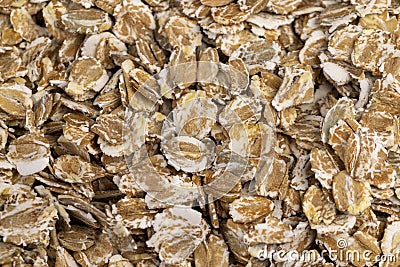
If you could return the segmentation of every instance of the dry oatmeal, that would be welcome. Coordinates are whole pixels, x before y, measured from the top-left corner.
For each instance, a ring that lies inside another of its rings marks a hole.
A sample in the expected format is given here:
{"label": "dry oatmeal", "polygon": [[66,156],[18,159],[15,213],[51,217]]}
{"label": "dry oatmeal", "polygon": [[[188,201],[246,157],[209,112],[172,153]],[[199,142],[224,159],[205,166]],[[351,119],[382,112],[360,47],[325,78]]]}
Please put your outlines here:
{"label": "dry oatmeal", "polygon": [[[0,0],[0,266],[67,267],[171,267],[210,267],[399,266],[400,206],[400,51],[400,1],[334,0],[180,0]],[[369,258],[334,257],[335,251],[369,254]],[[292,259],[294,252],[313,255],[310,259]],[[285,255],[268,255],[266,251],[283,250]]]}

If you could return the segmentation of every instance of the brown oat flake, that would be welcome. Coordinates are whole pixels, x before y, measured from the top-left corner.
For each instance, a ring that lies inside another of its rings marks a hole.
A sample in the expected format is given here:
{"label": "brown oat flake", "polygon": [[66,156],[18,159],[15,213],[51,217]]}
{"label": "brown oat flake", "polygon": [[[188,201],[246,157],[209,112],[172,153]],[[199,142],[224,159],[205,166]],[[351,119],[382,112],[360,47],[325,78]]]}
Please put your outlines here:
{"label": "brown oat flake", "polygon": [[56,159],[53,166],[54,168],[54,174],[60,179],[66,182],[71,183],[84,183],[91,182],[101,177],[105,174],[104,170],[99,166],[83,161],[79,156],[63,155]]}
{"label": "brown oat flake", "polygon": [[[100,63],[96,59],[87,57],[82,57],[82,58],[75,60],[72,66],[72,69],[69,76],[69,82],[67,88],[65,89],[66,93],[72,96],[75,100],[82,101],[93,98],[96,92],[101,90],[108,80],[108,76],[106,71]],[[85,74],[86,75],[82,75],[83,69]]]}
{"label": "brown oat flake", "polygon": [[213,19],[217,22],[223,25],[230,25],[239,23],[245,20],[250,16],[250,12],[244,11],[241,10],[239,5],[231,3],[231,4],[221,7],[215,7],[211,9]]}
{"label": "brown oat flake", "polygon": [[68,31],[73,32],[77,32],[83,34],[95,33],[99,33],[107,30],[112,27],[112,21],[110,17],[106,12],[96,9],[74,9],[69,11],[65,14],[61,16],[61,21],[64,26]]}
{"label": "brown oat flake", "polygon": [[299,0],[287,0],[281,1],[277,0],[273,0],[268,2],[267,7],[273,12],[279,14],[288,14],[295,10],[301,3],[301,1]]}
{"label": "brown oat flake", "polygon": [[277,93],[272,101],[272,104],[278,112],[286,108],[303,104],[310,103],[313,101],[314,93],[314,85],[312,77],[312,71],[310,67],[306,65],[303,69],[301,65],[298,67],[286,68],[285,72],[285,76],[283,81]]}
{"label": "brown oat flake", "polygon": [[172,46],[189,46],[193,47],[200,46],[201,44],[202,35],[200,31],[200,27],[195,22],[184,17],[174,16],[169,19],[169,20],[165,26],[165,30],[167,35],[167,37]]}
{"label": "brown oat flake", "polygon": [[262,216],[267,214],[273,210],[274,205],[272,201],[266,198],[262,197],[244,197],[239,199],[234,200],[230,205],[230,209],[229,211],[232,217],[234,222],[248,223]]}
{"label": "brown oat flake", "polygon": [[234,1],[232,0],[216,0],[218,1],[214,0],[200,0],[203,5],[205,5],[213,7],[224,6]]}
{"label": "brown oat flake", "polygon": [[[9,186],[8,190],[4,191],[5,197],[9,197],[4,208],[0,213],[0,235],[3,236],[4,241],[18,245],[41,244],[45,246],[49,243],[49,231],[54,228],[57,217],[57,209],[45,199],[37,197],[30,192],[28,196],[24,195],[24,190],[29,189],[27,186],[9,185],[2,183],[1,187],[3,191],[5,186]],[[13,195],[5,192],[7,192],[14,193]]]}
{"label": "brown oat flake", "polygon": [[46,28],[43,28],[37,25],[34,21],[31,16],[25,8],[24,7],[19,9],[14,9],[11,13],[10,18],[11,22],[13,25],[14,30],[21,35],[24,39],[28,41],[32,41],[39,37],[44,36],[48,36],[49,34]]}
{"label": "brown oat flake", "polygon": [[25,80],[21,79],[16,79],[16,80],[0,84],[0,109],[12,117],[17,118],[24,118],[32,95],[32,91],[24,85]]}
{"label": "brown oat flake", "polygon": [[16,75],[21,65],[22,61],[20,57],[18,49],[13,47],[8,48],[10,49],[0,51],[1,58],[0,56],[0,80],[2,81],[7,80],[10,78],[18,76]]}
{"label": "brown oat flake", "polygon": [[389,58],[393,52],[394,48],[391,38],[390,33],[379,30],[368,29],[363,31],[361,35],[358,37],[354,43],[354,48],[351,56],[353,64],[363,69],[369,71],[377,72],[379,67],[385,59]]}
{"label": "brown oat flake", "polygon": [[310,154],[311,169],[315,174],[316,177],[324,188],[331,189],[333,178],[340,171],[342,166],[341,167],[340,161],[332,152],[327,149],[312,148],[311,155]]}
{"label": "brown oat flake", "polygon": [[115,7],[113,14],[116,20],[115,24],[112,29],[113,33],[121,40],[126,43],[131,45],[134,44],[137,39],[142,38],[147,39],[151,38],[151,33],[155,28],[155,21],[152,13],[149,7],[140,1],[125,1]]}
{"label": "brown oat flake", "polygon": [[46,168],[49,162],[50,156],[50,146],[48,140],[41,136],[33,133],[31,134],[24,135],[13,141],[8,148],[7,159],[16,166],[18,172],[22,175],[29,175],[40,171]]}
{"label": "brown oat flake", "polygon": [[354,44],[357,39],[362,33],[362,28],[358,26],[352,25],[348,26],[336,31],[330,36],[328,46],[328,51],[332,54],[333,58],[340,60],[349,61],[351,60],[351,54],[353,50]]}
{"label": "brown oat flake", "polygon": [[202,242],[197,248],[194,253],[194,257],[195,265],[201,267],[205,266],[212,267],[229,267],[229,254],[228,247],[223,238],[212,234],[210,234],[205,241]]}
{"label": "brown oat flake", "polygon": [[341,211],[348,212],[349,214],[356,215],[368,208],[371,204],[371,191],[370,187],[368,183],[363,181],[356,181],[351,177],[344,171],[342,171],[334,177],[332,187],[333,197],[335,201],[337,208]]}
{"label": "brown oat flake", "polygon": [[205,238],[209,230],[207,225],[201,217],[200,213],[192,209],[175,207],[164,210],[162,213],[156,215],[153,225],[155,233],[147,243],[150,247],[155,247],[155,250],[158,251],[160,259],[169,264],[176,264],[188,258]]}
{"label": "brown oat flake", "polygon": [[244,58],[244,62],[250,75],[252,75],[262,70],[274,70],[281,60],[283,53],[284,53],[281,48],[277,42],[265,39],[258,38],[248,42],[244,43],[241,45],[231,54],[230,59]]}
{"label": "brown oat flake", "polygon": [[250,245],[254,245],[259,243],[272,244],[286,243],[294,240],[294,234],[291,226],[287,223],[283,222],[276,218],[272,216],[267,216],[265,223],[255,224],[254,229],[250,229],[244,238],[245,242]]}
{"label": "brown oat flake", "polygon": [[302,206],[303,204],[303,210],[305,214],[309,220],[311,224],[319,224],[323,223],[327,225],[331,224],[335,218],[336,212],[335,206],[333,202],[329,198],[322,190],[315,186],[310,186],[307,190],[304,196]]}

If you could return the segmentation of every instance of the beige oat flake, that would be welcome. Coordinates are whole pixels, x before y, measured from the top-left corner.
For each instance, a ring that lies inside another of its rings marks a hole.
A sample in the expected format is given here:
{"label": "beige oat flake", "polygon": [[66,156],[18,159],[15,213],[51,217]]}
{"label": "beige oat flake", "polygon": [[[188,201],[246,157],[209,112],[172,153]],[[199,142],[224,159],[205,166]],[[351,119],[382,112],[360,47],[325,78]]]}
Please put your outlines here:
{"label": "beige oat flake", "polygon": [[24,135],[13,141],[8,148],[7,159],[16,166],[18,172],[22,175],[29,175],[40,171],[46,168],[49,163],[50,153],[50,146],[48,140],[41,136],[33,133]]}
{"label": "beige oat flake", "polygon": [[[153,225],[155,233],[147,243],[151,247],[155,247],[156,251],[158,251],[160,259],[169,264],[176,264],[188,258],[205,238],[209,230],[205,221],[201,218],[201,214],[193,209],[175,207],[164,210],[162,213],[156,215]],[[175,238],[178,243],[173,242]]]}
{"label": "beige oat flake", "polygon": [[310,186],[307,190],[304,196],[302,206],[303,204],[303,210],[305,214],[309,220],[311,224],[319,224],[323,223],[327,225],[331,224],[334,221],[336,213],[334,203],[330,200],[328,195],[324,194],[322,190],[315,186]]}
{"label": "beige oat flake", "polygon": [[244,197],[233,201],[230,205],[230,209],[229,211],[232,217],[234,222],[238,222],[245,223],[250,222],[262,216],[267,214],[273,210],[274,205],[272,201],[266,198],[260,197]]}
{"label": "beige oat flake", "polygon": [[333,197],[335,201],[337,208],[341,211],[345,211],[352,215],[356,215],[368,208],[371,204],[371,190],[369,184],[366,182],[356,181],[351,177],[344,171],[342,171],[334,177],[332,187]]}
{"label": "beige oat flake", "polygon": [[106,12],[96,9],[74,9],[69,11],[65,14],[61,16],[61,21],[64,26],[68,31],[73,32],[77,32],[83,34],[95,33],[99,33],[107,30],[112,27],[112,21],[110,17]]}

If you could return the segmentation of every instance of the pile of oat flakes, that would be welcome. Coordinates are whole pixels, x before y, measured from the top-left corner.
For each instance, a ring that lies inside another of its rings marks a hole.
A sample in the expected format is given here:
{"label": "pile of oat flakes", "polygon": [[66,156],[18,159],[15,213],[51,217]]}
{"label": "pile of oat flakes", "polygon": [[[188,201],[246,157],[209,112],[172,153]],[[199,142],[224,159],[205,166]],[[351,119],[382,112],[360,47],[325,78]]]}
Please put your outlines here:
{"label": "pile of oat flakes", "polygon": [[[397,255],[400,250],[400,3],[396,0],[87,0],[0,0],[0,266],[86,266],[130,267],[177,266],[216,267],[311,266],[400,266],[400,259],[377,262],[378,256]],[[310,251],[317,255],[313,262],[273,257],[263,258],[265,250]],[[345,251],[371,252],[370,260],[334,257],[321,252]]]}

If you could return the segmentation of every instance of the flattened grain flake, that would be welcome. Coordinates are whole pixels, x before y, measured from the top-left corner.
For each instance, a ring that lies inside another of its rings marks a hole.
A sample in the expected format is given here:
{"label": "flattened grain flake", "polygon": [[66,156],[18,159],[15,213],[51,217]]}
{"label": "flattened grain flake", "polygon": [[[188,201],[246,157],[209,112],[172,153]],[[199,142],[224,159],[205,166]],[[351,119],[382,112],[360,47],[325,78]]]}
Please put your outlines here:
{"label": "flattened grain flake", "polygon": [[46,168],[49,162],[50,152],[50,146],[47,139],[39,135],[33,134],[27,134],[16,139],[12,142],[8,148],[7,159],[16,166],[18,172],[22,175],[28,175],[36,173]]}
{"label": "flattened grain flake", "polygon": [[106,236],[103,235],[98,237],[97,243],[84,251],[76,252],[73,255],[76,261],[81,265],[85,267],[89,267],[93,265],[101,266],[108,262],[113,253],[112,249],[112,245]]}
{"label": "flattened grain flake", "polygon": [[46,200],[42,198],[33,196],[27,199],[22,190],[15,188],[19,193],[14,194],[15,200],[10,198],[4,208],[0,213],[0,235],[4,237],[4,241],[18,245],[24,245],[24,246],[35,243],[47,246],[49,242],[49,232],[54,226],[57,219],[57,211],[55,207]]}
{"label": "flattened grain flake", "polygon": [[379,30],[368,29],[363,31],[361,35],[355,40],[354,44],[354,48],[351,56],[353,64],[358,67],[365,70],[370,71],[377,72],[381,64],[392,55],[395,48],[393,42],[391,38],[390,33]]}
{"label": "flattened grain flake", "polygon": [[[105,70],[100,63],[96,60],[92,58],[86,57],[75,60],[69,77],[69,82],[67,88],[65,89],[66,93],[70,95],[75,99],[79,101],[82,101],[93,98],[96,92],[100,91],[107,82],[108,80],[108,76]],[[84,69],[86,75],[81,75]]]}
{"label": "flattened grain flake", "polygon": [[304,68],[299,67],[297,68],[286,68],[285,72],[285,76],[283,81],[275,97],[272,101],[272,103],[276,110],[279,111],[284,110],[282,109],[303,104],[310,103],[313,101],[314,93],[314,81],[313,83],[311,68],[308,66]]}
{"label": "flattened grain flake", "polygon": [[25,117],[27,107],[27,103],[32,95],[32,91],[24,85],[25,80],[15,80],[15,82],[10,82],[4,83],[0,85],[0,109],[8,114],[13,117],[17,118],[21,118]]}
{"label": "flattened grain flake", "polygon": [[288,14],[293,11],[300,5],[302,1],[300,0],[283,0],[285,1],[279,0],[272,0],[268,2],[267,7],[272,11],[275,13],[280,14]]}
{"label": "flattened grain flake", "polygon": [[142,38],[148,41],[152,32],[155,28],[155,21],[152,13],[149,7],[140,1],[124,1],[120,4],[116,5],[113,15],[114,15],[116,22],[112,29],[115,35],[122,41],[130,45],[134,44],[137,39]]}
{"label": "flattened grain flake", "polygon": [[330,26],[329,31],[330,32],[332,32],[338,28],[342,26],[346,26],[351,22],[357,18],[357,16],[355,12],[354,11],[354,6],[348,5],[344,3],[339,3],[341,4],[334,4],[330,6],[321,12],[319,19],[321,20],[321,25],[324,26]]}
{"label": "flattened grain flake", "polygon": [[32,41],[39,37],[44,36],[48,36],[49,34],[46,28],[41,27],[37,25],[34,21],[31,16],[25,8],[21,8],[19,9],[14,9],[11,13],[10,18],[11,22],[13,25],[14,30],[21,35],[24,39],[28,41]]}
{"label": "flattened grain flake", "polygon": [[85,162],[78,156],[64,155],[58,157],[54,162],[54,174],[60,179],[66,182],[71,183],[84,183],[91,182],[105,175],[104,171],[101,167],[91,163]]}
{"label": "flattened grain flake", "polygon": [[128,229],[145,229],[151,226],[153,220],[156,212],[147,209],[144,200],[140,198],[124,198],[117,202],[113,208],[113,213],[115,214],[116,220],[121,221],[124,226]]}
{"label": "flattened grain flake", "polygon": [[271,212],[274,206],[272,201],[266,198],[260,197],[244,197],[233,201],[230,205],[230,210],[229,212],[232,217],[234,222],[238,222],[245,223],[250,222],[258,218]]}
{"label": "flattened grain flake", "polygon": [[64,26],[68,31],[73,32],[77,32],[81,34],[98,33],[105,31],[111,28],[112,24],[112,21],[110,17],[106,12],[96,9],[74,9],[61,16],[61,21]]}
{"label": "flattened grain flake", "polygon": [[328,196],[324,194],[322,190],[315,186],[310,186],[304,196],[303,203],[303,210],[305,214],[309,220],[311,224],[319,224],[323,223],[328,225],[332,223],[335,218],[336,213],[334,203],[330,201]]}
{"label": "flattened grain flake", "polygon": [[233,4],[234,3],[221,7],[216,7],[212,8],[212,14],[213,18],[216,22],[221,24],[224,25],[230,25],[239,23],[245,20],[250,16],[250,12],[248,12],[240,10],[240,6],[237,4]]}
{"label": "flattened grain flake", "polygon": [[205,5],[213,7],[224,6],[234,1],[232,0],[200,0],[203,5]]}
{"label": "flattened grain flake", "polygon": [[58,232],[57,236],[59,241],[62,246],[72,251],[78,251],[85,250],[89,248],[95,244],[96,231],[91,228],[76,225],[72,225],[71,230]]}
{"label": "flattened grain flake", "polygon": [[256,188],[258,194],[264,196],[275,198],[279,196],[279,198],[283,198],[285,194],[284,194],[287,189],[288,183],[288,169],[286,164],[284,160],[275,158],[272,163],[270,172],[267,176],[262,179],[261,178],[257,181]]}
{"label": "flattened grain flake", "polygon": [[356,215],[368,208],[371,204],[371,190],[369,184],[365,182],[356,181],[351,177],[343,171],[338,174],[334,177],[332,188],[333,195],[337,208],[341,211],[345,211],[352,215]]}
{"label": "flattened grain flake", "polygon": [[312,171],[315,173],[315,177],[318,179],[322,186],[330,190],[332,186],[333,177],[343,168],[340,163],[340,160],[332,152],[327,149],[323,149],[313,148],[311,152],[310,158],[311,166]]}
{"label": "flattened grain flake", "polygon": [[201,267],[229,267],[229,254],[228,247],[225,242],[223,238],[212,234],[210,234],[206,240],[201,243],[194,253],[194,257],[195,265]]}
{"label": "flattened grain flake", "polygon": [[163,213],[157,214],[153,225],[155,233],[147,243],[151,247],[155,247],[155,250],[158,251],[160,259],[169,264],[176,264],[181,262],[190,256],[205,238],[209,230],[207,224],[201,217],[200,213],[192,209],[175,207],[164,210]]}
{"label": "flattened grain flake", "polygon": [[269,1],[267,0],[239,0],[238,2],[240,6],[240,9],[246,11],[246,10],[250,10],[251,13],[256,14],[262,11],[267,5]]}
{"label": "flattened grain flake", "polygon": [[22,61],[22,59],[20,58],[18,49],[13,47],[8,50],[0,51],[0,81],[3,81],[16,76],[16,74],[21,65]]}
{"label": "flattened grain flake", "polygon": [[299,59],[302,64],[306,64],[311,66],[313,67],[317,67],[320,63],[320,61],[318,57],[322,50],[326,49],[326,36],[324,32],[322,31],[318,30],[313,32],[312,32],[310,37],[307,40],[304,46],[300,51],[299,55]]}
{"label": "flattened grain flake", "polygon": [[330,36],[328,46],[328,51],[332,54],[333,58],[340,60],[349,61],[352,59],[350,57],[353,50],[354,44],[357,39],[362,33],[362,28],[358,26],[350,25],[348,26],[336,31]]}
{"label": "flattened grain flake", "polygon": [[184,17],[175,16],[171,17],[165,26],[167,37],[170,43],[174,46],[190,46],[194,47],[202,45],[201,44],[202,35],[200,31],[200,27],[195,22]]}
{"label": "flattened grain flake", "polygon": [[287,223],[283,222],[276,218],[272,216],[267,216],[265,223],[256,224],[252,230],[251,228],[244,238],[245,242],[250,245],[254,245],[259,243],[272,244],[277,244],[290,242],[294,240],[294,234],[291,226]]}
{"label": "flattened grain flake", "polygon": [[265,39],[258,38],[248,42],[242,44],[232,53],[230,58],[231,60],[239,58],[242,58],[251,76],[261,70],[274,70],[280,62],[283,53],[279,44],[274,41],[269,40]]}

